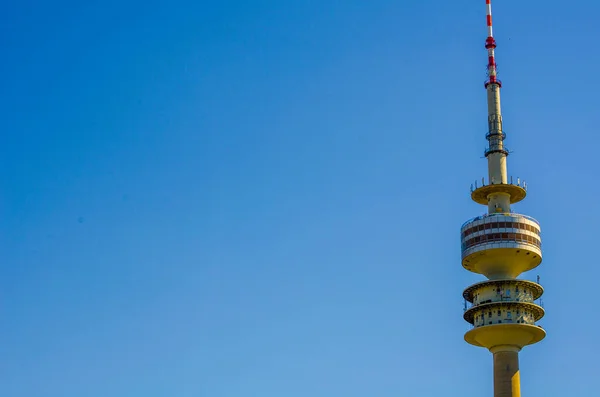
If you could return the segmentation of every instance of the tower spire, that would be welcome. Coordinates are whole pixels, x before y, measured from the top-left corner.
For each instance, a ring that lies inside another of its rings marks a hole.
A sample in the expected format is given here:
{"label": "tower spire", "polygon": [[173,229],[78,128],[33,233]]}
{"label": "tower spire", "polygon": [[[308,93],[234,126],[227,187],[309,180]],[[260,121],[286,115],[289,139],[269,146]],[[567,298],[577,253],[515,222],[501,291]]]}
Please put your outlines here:
{"label": "tower spire", "polygon": [[[488,160],[488,172],[489,184],[507,184],[508,182],[506,157],[510,154],[504,145],[505,135],[502,128],[502,119],[500,101],[500,90],[502,86],[501,82],[497,77],[497,67],[495,57],[496,42],[493,36],[492,15],[491,0],[486,0],[486,18],[488,34],[485,43],[485,47],[488,53],[487,79],[485,85],[487,92],[488,116],[488,131],[486,135],[488,142],[488,146],[485,151],[485,155]],[[488,200],[488,211],[489,213],[510,211],[511,198],[509,193],[498,192]]]}

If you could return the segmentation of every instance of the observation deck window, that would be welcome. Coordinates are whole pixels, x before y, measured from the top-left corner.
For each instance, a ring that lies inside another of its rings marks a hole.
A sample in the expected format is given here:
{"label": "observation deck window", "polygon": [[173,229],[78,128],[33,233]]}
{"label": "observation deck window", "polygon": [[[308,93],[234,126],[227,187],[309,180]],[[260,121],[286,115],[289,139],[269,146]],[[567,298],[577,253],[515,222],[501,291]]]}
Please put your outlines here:
{"label": "observation deck window", "polygon": [[540,235],[540,230],[535,225],[531,225],[523,222],[499,221],[494,222],[486,222],[483,224],[471,227],[463,232],[463,236],[465,237],[471,234],[479,231],[488,230],[494,228],[508,228],[524,230]]}
{"label": "observation deck window", "polygon": [[509,241],[520,242],[525,242],[536,246],[541,248],[541,243],[539,239],[531,236],[519,233],[492,233],[481,236],[477,236],[467,240],[463,244],[463,249],[469,248],[480,243],[487,242],[505,242]]}

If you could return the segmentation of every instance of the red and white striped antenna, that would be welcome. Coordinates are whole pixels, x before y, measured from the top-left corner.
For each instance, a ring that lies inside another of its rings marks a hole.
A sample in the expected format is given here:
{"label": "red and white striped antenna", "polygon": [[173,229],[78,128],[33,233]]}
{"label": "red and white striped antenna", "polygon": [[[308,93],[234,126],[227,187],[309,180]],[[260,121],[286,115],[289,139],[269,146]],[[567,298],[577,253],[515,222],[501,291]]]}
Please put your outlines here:
{"label": "red and white striped antenna", "polygon": [[497,78],[497,72],[496,68],[495,55],[494,51],[496,47],[496,43],[493,36],[492,17],[491,0],[486,0],[486,5],[487,11],[486,16],[488,32],[488,38],[487,36],[485,47],[488,51],[488,65],[487,69],[488,79],[485,84],[486,88],[490,84],[497,84],[501,87],[501,82]]}
{"label": "red and white striped antenna", "polygon": [[488,37],[493,37],[492,22],[491,2],[491,0],[486,0],[487,12],[487,19],[488,33]]}

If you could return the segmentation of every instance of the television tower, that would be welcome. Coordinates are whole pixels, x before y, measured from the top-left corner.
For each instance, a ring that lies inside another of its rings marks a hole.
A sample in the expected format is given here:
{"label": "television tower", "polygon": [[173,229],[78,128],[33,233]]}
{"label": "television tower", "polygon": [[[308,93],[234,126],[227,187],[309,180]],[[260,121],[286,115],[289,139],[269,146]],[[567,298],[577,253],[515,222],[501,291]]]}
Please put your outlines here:
{"label": "television tower", "polygon": [[544,316],[544,308],[537,301],[543,293],[543,288],[537,283],[516,278],[522,273],[538,267],[542,260],[540,226],[536,220],[528,216],[515,213],[511,210],[511,205],[525,199],[527,185],[518,178],[514,180],[507,176],[507,157],[509,153],[504,144],[505,135],[503,131],[500,101],[501,82],[497,77],[495,53],[496,45],[492,28],[491,0],[486,0],[488,37],[484,43],[488,53],[487,79],[485,83],[488,108],[488,132],[485,136],[489,144],[484,153],[488,163],[488,178],[471,186],[471,199],[477,203],[487,207],[487,213],[467,221],[461,228],[462,266],[469,271],[484,275],[488,280],[470,286],[462,293],[465,300],[464,319],[473,326],[465,335],[465,340],[472,345],[487,348],[493,355],[494,397],[520,397],[520,378],[518,354],[524,346],[535,344],[543,339],[547,333],[535,323]]}

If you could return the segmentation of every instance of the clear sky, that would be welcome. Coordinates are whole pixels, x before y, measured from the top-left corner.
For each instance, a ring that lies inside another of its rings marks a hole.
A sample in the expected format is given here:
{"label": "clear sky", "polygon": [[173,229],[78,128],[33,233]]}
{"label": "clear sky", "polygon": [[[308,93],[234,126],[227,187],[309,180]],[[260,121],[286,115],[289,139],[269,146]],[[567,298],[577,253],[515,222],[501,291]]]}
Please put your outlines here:
{"label": "clear sky", "polygon": [[[5,397],[251,397],[476,396],[492,395],[492,356],[463,342],[462,289],[482,279],[460,267],[460,224],[485,210],[469,200],[469,185],[485,174],[485,18],[485,1],[356,1],[160,1],[146,0],[31,1],[5,2],[1,18],[0,175],[0,396]],[[581,396],[595,394],[600,369],[597,296],[598,280],[598,135],[598,2],[592,0],[529,2],[507,0],[494,3],[494,20],[507,142],[510,174],[528,180],[529,197],[513,209],[538,218],[542,225],[545,257],[541,267],[522,277],[542,279],[547,316],[540,322],[548,331],[547,339],[521,353],[523,396]]]}

